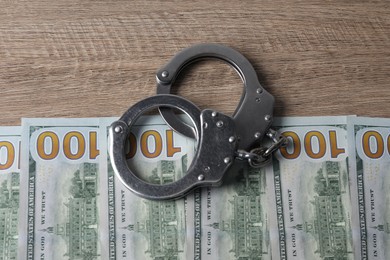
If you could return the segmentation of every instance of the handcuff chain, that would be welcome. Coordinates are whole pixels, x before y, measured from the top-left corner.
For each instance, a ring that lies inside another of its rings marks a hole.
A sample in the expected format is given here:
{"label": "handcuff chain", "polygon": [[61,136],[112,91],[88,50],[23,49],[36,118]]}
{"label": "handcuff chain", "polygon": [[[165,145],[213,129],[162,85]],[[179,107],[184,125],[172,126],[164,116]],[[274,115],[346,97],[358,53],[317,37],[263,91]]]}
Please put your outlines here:
{"label": "handcuff chain", "polygon": [[266,135],[271,139],[273,143],[268,147],[258,147],[253,149],[249,152],[244,150],[236,150],[236,158],[240,160],[247,160],[250,166],[254,168],[259,168],[269,163],[272,154],[280,148],[286,146],[288,142],[288,140],[285,136],[281,135],[275,130],[270,128]]}

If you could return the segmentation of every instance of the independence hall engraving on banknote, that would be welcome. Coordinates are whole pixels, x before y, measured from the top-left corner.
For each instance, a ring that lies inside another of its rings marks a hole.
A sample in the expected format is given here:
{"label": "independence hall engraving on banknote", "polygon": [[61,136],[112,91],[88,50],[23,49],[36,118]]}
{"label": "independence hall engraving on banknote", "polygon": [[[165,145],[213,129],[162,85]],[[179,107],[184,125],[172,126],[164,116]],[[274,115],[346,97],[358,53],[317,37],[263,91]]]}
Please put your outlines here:
{"label": "independence hall engraving on banknote", "polygon": [[342,190],[340,177],[341,177],[339,162],[326,161],[324,167],[318,171],[315,179],[316,183],[314,189],[317,194],[311,202],[315,208],[315,217],[313,223],[298,224],[292,227],[296,229],[301,230],[307,233],[312,233],[316,239],[317,243],[317,249],[316,253],[320,255],[322,259],[331,259],[339,257],[347,257],[348,253],[347,242],[346,223],[344,215],[344,210],[342,204]]}
{"label": "independence hall engraving on banknote", "polygon": [[263,252],[264,248],[263,244],[265,228],[262,217],[262,209],[259,197],[264,196],[263,183],[264,174],[260,173],[258,169],[250,168],[244,168],[246,169],[241,169],[240,178],[236,184],[235,189],[236,193],[230,201],[233,207],[233,211],[227,219],[223,220],[219,223],[216,222],[210,225],[214,228],[228,233],[233,241],[233,248],[230,250],[236,259],[261,259],[263,255],[268,254],[268,252]]}
{"label": "independence hall engraving on banknote", "polygon": [[64,255],[70,259],[96,259],[98,256],[97,240],[98,242],[97,231],[97,207],[96,203],[97,191],[97,169],[96,164],[84,163],[73,175],[71,188],[70,186],[72,196],[68,198],[68,201],[65,205],[68,210],[67,223],[59,223],[55,226],[46,228],[44,231],[60,236],[66,241],[67,247],[67,253]]}
{"label": "independence hall engraving on banknote", "polygon": [[[178,223],[182,220],[177,216],[178,212],[175,201],[153,201],[146,200],[142,201],[147,205],[147,213],[148,217],[142,222],[128,225],[125,229],[133,232],[142,233],[148,242],[148,249],[145,253],[149,255],[153,259],[179,259],[179,253],[182,253],[183,251],[178,242],[179,238],[178,229],[183,223]],[[161,184],[169,183],[180,179],[187,168],[187,155],[184,155],[180,160],[172,161],[163,160],[158,163],[156,168],[152,170],[152,173],[148,180],[152,183]]]}
{"label": "independence hall engraving on banknote", "polygon": [[0,248],[0,259],[16,259],[17,248],[18,244],[18,219],[19,197],[19,173],[13,172],[8,175],[7,179],[0,183]]}

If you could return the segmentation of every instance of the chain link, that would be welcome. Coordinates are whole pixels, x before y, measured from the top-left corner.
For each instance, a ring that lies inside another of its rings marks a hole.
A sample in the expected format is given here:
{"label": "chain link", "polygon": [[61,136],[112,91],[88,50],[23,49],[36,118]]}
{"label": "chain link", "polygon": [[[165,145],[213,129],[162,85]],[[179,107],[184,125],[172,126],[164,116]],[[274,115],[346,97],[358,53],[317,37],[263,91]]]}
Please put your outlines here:
{"label": "chain link", "polygon": [[236,158],[242,160],[247,160],[250,166],[254,168],[259,168],[264,166],[270,162],[271,156],[273,153],[282,147],[286,146],[289,140],[285,136],[281,135],[273,129],[269,129],[266,135],[271,139],[273,143],[268,147],[261,147],[255,148],[248,152],[244,150],[237,150],[236,154]]}
{"label": "chain link", "polygon": [[252,151],[250,152],[253,153],[257,155],[258,156],[252,159],[248,159],[248,162],[250,166],[254,168],[258,168],[262,167],[266,165],[270,162],[271,156],[266,156],[265,153],[268,149],[265,147],[261,147],[250,150]]}
{"label": "chain link", "polygon": [[235,155],[237,159],[242,160],[251,160],[256,159],[260,156],[256,154],[251,152],[248,152],[244,150],[237,150]]}

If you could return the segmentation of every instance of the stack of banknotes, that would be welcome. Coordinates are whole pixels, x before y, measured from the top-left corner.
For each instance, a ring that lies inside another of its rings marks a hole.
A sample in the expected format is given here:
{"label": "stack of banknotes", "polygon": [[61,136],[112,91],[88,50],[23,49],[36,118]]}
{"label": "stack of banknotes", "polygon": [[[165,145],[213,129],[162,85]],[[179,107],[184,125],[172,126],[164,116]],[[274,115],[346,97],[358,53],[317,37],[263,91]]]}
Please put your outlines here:
{"label": "stack of banknotes", "polygon": [[[110,164],[108,129],[115,118],[53,119],[22,119],[22,127],[0,127],[0,259],[233,259],[390,259],[390,119],[348,116],[344,117],[288,117],[275,119],[274,127],[289,138],[289,144],[275,153],[269,165],[258,169],[250,168],[246,162],[237,161],[229,171],[222,186],[195,190],[184,198],[172,201],[151,201],[140,198],[127,189],[116,176]],[[139,119],[130,136],[127,155],[129,165],[141,179],[152,183],[161,184],[174,181],[184,176],[196,152],[196,142],[173,131],[157,116],[146,116]]]}

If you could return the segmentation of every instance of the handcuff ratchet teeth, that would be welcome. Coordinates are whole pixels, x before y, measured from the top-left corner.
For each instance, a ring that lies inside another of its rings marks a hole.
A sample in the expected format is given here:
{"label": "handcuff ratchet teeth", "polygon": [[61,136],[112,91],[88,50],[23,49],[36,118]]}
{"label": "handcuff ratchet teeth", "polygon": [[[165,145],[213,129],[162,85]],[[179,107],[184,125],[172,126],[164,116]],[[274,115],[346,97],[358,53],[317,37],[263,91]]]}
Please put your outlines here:
{"label": "handcuff ratchet teeth", "polygon": [[[113,122],[110,128],[110,156],[114,171],[126,187],[141,197],[155,200],[174,199],[182,197],[196,187],[205,186],[216,186],[220,185],[225,174],[234,161],[234,159],[247,160],[251,167],[262,167],[268,162],[272,153],[287,142],[285,138],[270,128],[272,122],[274,99],[259,83],[255,70],[247,59],[238,52],[226,46],[215,44],[200,44],[185,49],[172,58],[164,67],[157,72],[157,95],[142,100],[128,109],[119,120]],[[153,108],[159,108],[161,115],[169,126],[178,132],[197,139],[198,143],[195,156],[186,174],[180,179],[174,182],[160,185],[149,183],[139,178],[129,167],[126,160],[125,151],[126,141],[135,122],[144,112]],[[232,117],[223,114],[209,109],[201,111],[197,106],[184,98],[170,94],[171,87],[179,74],[187,65],[204,58],[216,58],[225,61],[234,67],[240,75],[244,83],[244,91],[238,106]],[[173,113],[172,108],[178,109],[189,117],[194,127],[185,124],[177,115]],[[261,146],[261,141],[265,135],[273,142],[269,147]]]}

